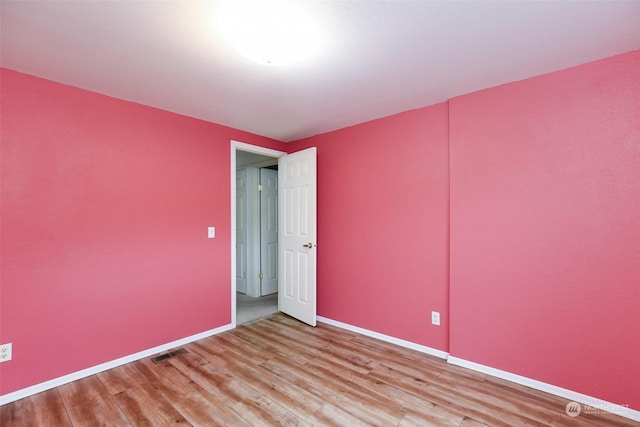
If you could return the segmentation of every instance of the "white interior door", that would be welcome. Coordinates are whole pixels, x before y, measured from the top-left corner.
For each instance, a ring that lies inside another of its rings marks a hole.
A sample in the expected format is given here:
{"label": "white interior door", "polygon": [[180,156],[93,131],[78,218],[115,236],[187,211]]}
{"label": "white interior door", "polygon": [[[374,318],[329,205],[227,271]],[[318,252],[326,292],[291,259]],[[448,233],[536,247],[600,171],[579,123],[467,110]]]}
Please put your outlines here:
{"label": "white interior door", "polygon": [[280,157],[278,163],[279,239],[279,293],[278,298],[279,310],[311,326],[316,326],[316,272],[317,260],[316,239],[317,235],[316,192],[316,148],[312,147],[301,151]]}
{"label": "white interior door", "polygon": [[261,288],[260,293],[262,296],[272,294],[278,291],[278,191],[278,174],[277,170],[262,168],[260,170],[260,183],[261,187],[260,196],[260,244],[261,248],[260,255]]}
{"label": "white interior door", "polygon": [[236,170],[236,218],[235,223],[236,227],[235,231],[236,243],[235,241],[236,261],[236,291],[247,294],[247,288],[248,250],[247,245],[248,233],[247,229],[248,217],[247,207],[248,202],[247,191],[247,179],[246,169]]}

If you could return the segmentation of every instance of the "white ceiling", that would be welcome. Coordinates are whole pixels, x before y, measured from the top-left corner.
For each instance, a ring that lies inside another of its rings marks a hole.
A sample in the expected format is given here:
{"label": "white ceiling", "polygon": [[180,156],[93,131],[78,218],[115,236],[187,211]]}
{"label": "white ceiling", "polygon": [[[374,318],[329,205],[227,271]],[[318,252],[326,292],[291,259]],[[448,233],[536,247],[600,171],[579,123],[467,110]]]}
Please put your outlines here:
{"label": "white ceiling", "polygon": [[1,1],[1,63],[3,67],[285,141],[290,141],[443,101],[455,96],[640,48],[640,1],[315,1],[297,2],[315,18],[325,37],[320,54],[295,65],[279,68],[254,64],[236,53],[217,32],[214,24],[222,1]]}

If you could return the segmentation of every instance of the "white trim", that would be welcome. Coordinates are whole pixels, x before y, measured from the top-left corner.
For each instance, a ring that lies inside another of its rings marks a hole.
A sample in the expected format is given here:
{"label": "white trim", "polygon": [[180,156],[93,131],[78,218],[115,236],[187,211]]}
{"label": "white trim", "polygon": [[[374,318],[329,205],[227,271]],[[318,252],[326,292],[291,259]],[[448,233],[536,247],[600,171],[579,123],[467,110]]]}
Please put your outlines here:
{"label": "white trim", "polygon": [[[330,325],[384,341],[444,359],[450,364],[466,368],[564,398],[596,408],[604,410],[635,421],[640,421],[640,411],[629,408],[567,389],[487,366],[452,356],[446,352],[393,337],[323,317],[317,315],[317,321]],[[0,406],[10,403],[53,388],[147,357],[202,339],[236,328],[235,323],[223,326],[155,347],[79,371],[10,393],[0,396]],[[615,412],[610,410],[617,407]],[[235,292],[233,298],[235,304]]]}
{"label": "white trim", "polygon": [[640,411],[629,408],[567,389],[515,374],[455,357],[449,356],[447,360],[448,363],[466,368],[495,377],[551,394],[573,401],[587,405],[597,409],[602,408],[603,411],[611,412],[617,415],[637,421],[640,421]]}
{"label": "white trim", "polygon": [[233,325],[230,324],[200,333],[126,356],[66,375],[10,393],[0,396],[0,406],[10,403],[23,398],[75,381],[110,369],[145,358],[180,346],[199,340],[233,329]]}
{"label": "white trim", "polygon": [[636,421],[640,421],[640,411],[626,407],[570,390],[508,372],[455,357],[446,352],[393,337],[320,316],[316,316],[318,321],[330,325],[411,349],[447,360],[448,363],[466,368],[538,390],[589,406],[598,410],[606,411]]}
{"label": "white trim", "polygon": [[369,330],[330,319],[321,316],[317,316],[317,321],[336,327],[354,332],[407,348],[437,357],[445,360],[448,356],[447,352],[418,344]]}
{"label": "white trim", "polygon": [[237,151],[244,151],[278,158],[288,153],[267,148],[253,145],[233,140],[231,140],[230,159],[231,190],[230,191],[231,220],[230,237],[231,245],[230,249],[231,253],[231,327],[236,328],[236,238],[235,234],[236,220],[236,155]]}

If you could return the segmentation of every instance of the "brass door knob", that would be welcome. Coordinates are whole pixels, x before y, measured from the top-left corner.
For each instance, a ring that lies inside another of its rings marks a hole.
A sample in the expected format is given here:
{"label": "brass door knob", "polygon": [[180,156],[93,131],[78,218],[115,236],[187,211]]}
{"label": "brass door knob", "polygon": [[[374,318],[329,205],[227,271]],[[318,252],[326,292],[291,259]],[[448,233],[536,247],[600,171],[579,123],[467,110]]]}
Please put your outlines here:
{"label": "brass door knob", "polygon": [[307,244],[303,244],[303,247],[308,248],[310,249],[314,247],[314,244],[310,242]]}

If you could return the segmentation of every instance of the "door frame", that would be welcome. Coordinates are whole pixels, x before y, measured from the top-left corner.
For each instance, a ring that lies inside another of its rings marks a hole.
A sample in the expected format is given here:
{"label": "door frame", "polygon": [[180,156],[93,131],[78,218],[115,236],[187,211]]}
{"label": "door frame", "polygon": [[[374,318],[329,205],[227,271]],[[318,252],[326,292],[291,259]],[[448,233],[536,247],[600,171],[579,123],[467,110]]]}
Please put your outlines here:
{"label": "door frame", "polygon": [[282,157],[288,153],[285,152],[249,144],[238,141],[231,140],[230,160],[231,188],[230,196],[231,206],[231,226],[230,230],[231,244],[231,327],[236,328],[236,237],[235,233],[236,223],[236,159],[237,151],[242,151],[254,153],[276,158]]}

